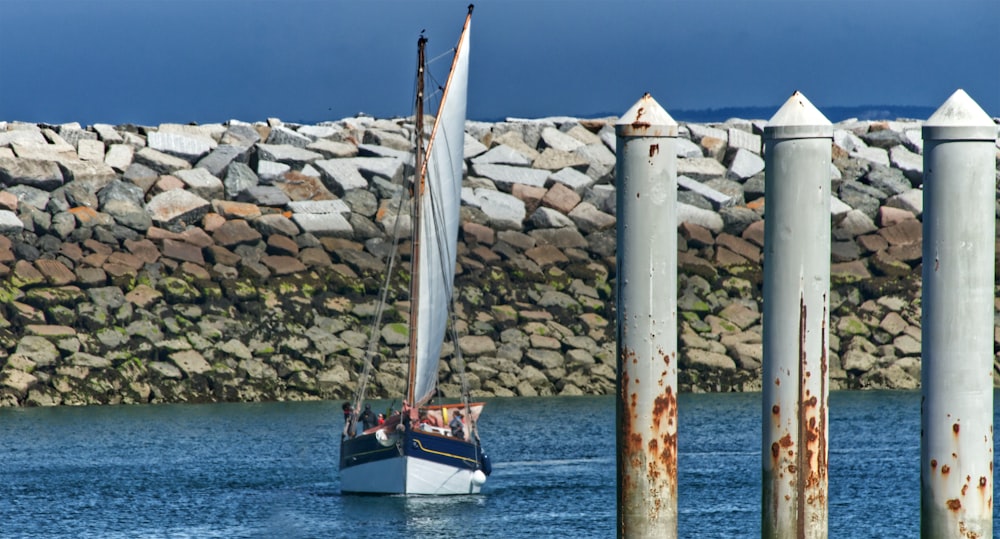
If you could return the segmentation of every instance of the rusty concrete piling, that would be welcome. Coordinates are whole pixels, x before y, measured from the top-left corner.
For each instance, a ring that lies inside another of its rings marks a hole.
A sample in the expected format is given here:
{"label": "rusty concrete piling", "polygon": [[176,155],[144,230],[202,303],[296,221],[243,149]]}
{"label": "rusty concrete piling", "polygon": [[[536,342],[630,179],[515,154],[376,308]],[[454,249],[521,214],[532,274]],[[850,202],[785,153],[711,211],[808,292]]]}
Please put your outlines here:
{"label": "rusty concrete piling", "polygon": [[992,538],[993,466],[993,353],[994,343],[995,161],[997,127],[986,113],[962,90],[956,91],[923,125],[924,146],[922,336],[921,532],[923,538]]}
{"label": "rusty concrete piling", "polygon": [[795,92],[765,126],[765,189],[767,200],[764,249],[762,471],[762,538],[827,538],[828,368],[828,340],[831,236],[830,219],[832,124],[801,93]]}
{"label": "rusty concrete piling", "polygon": [[617,424],[617,532],[620,538],[677,538],[677,217],[676,140],[678,125],[649,94],[645,94],[617,123],[617,295],[618,315],[617,334],[618,382],[616,418]]}

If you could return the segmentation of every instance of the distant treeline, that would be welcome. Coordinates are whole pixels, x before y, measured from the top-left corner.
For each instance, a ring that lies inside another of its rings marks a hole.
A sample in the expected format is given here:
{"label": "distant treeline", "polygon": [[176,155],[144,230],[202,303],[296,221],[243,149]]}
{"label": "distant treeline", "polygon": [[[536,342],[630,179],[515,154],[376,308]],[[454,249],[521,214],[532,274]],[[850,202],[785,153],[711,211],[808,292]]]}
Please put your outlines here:
{"label": "distant treeline", "polygon": [[[847,119],[854,118],[861,120],[893,120],[903,118],[921,120],[927,119],[936,109],[935,107],[921,106],[868,105],[861,106],[843,106],[821,107],[820,111],[832,122],[836,123]],[[780,108],[779,104],[771,107],[728,107],[716,109],[686,110],[670,111],[671,115],[678,121],[702,123],[721,122],[731,118],[756,119],[768,119]]]}
{"label": "distant treeline", "polygon": [[[925,120],[935,111],[936,107],[922,106],[888,105],[864,105],[860,106],[846,106],[820,107],[820,111],[833,123],[852,118],[863,120],[885,120],[906,119]],[[738,107],[728,107],[708,109],[692,109],[668,110],[669,114],[677,121],[695,123],[723,122],[730,118],[753,119],[769,119],[781,107],[777,104],[772,106]],[[573,116],[583,118],[596,118],[618,116],[620,112],[602,112]],[[502,122],[504,117],[483,120],[490,122]]]}

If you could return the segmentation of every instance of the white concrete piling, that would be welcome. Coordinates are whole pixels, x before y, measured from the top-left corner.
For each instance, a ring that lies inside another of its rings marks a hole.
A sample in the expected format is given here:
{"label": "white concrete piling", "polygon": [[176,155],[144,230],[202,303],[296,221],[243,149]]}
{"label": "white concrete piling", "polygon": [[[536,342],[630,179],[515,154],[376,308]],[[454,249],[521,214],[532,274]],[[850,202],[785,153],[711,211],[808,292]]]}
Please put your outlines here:
{"label": "white concrete piling", "polygon": [[831,234],[830,223],[832,124],[799,92],[794,93],[765,126],[765,190],[767,198],[764,251],[762,470],[762,538],[827,538],[828,446],[828,342]]}
{"label": "white concrete piling", "polygon": [[993,386],[995,211],[996,206],[995,165],[997,127],[986,113],[962,90],[956,91],[924,124],[922,343],[921,532],[922,538],[993,538]]}
{"label": "white concrete piling", "polygon": [[617,470],[617,532],[619,538],[677,538],[677,530],[677,205],[676,153],[674,149],[678,125],[650,95],[646,94],[622,116],[617,125],[617,255],[618,275],[617,298],[618,313]]}

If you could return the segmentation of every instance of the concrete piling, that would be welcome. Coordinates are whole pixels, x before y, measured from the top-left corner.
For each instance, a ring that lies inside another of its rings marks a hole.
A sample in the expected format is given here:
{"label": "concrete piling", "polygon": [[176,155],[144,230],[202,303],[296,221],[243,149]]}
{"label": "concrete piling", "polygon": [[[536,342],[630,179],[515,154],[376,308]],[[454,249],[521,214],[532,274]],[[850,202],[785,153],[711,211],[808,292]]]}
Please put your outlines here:
{"label": "concrete piling", "polygon": [[993,355],[994,341],[995,163],[997,127],[986,113],[962,90],[956,91],[923,125],[924,152],[922,314],[921,536],[925,538],[992,538],[993,452]]}
{"label": "concrete piling", "polygon": [[678,125],[649,94],[645,94],[617,123],[617,254],[618,276],[617,296],[618,314],[617,334],[618,378],[617,405],[617,533],[620,538],[677,538],[677,532],[677,220],[676,203],[677,191],[675,143]]}
{"label": "concrete piling", "polygon": [[794,93],[765,126],[765,190],[767,197],[764,250],[762,469],[762,538],[827,538],[828,366],[828,342],[831,234],[830,227],[830,165],[832,157],[832,124],[801,93]]}

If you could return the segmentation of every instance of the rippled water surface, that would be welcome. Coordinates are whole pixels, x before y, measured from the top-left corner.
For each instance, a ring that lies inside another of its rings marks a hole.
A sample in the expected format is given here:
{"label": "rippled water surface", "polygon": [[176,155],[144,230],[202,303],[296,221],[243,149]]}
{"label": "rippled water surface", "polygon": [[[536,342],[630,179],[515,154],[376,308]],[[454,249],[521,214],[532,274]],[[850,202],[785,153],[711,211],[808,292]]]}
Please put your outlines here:
{"label": "rippled water surface", "polygon": [[[339,403],[301,403],[178,405],[0,410],[0,537],[104,538],[181,537],[423,538],[611,537],[615,535],[615,430],[613,397],[489,400],[480,428],[495,469],[481,495],[443,498],[364,497],[340,496],[337,469],[340,422]],[[834,393],[831,398],[830,469],[830,538],[919,536],[919,393],[913,392]],[[680,398],[679,533],[681,537],[759,537],[760,522],[760,394],[682,395]]]}

